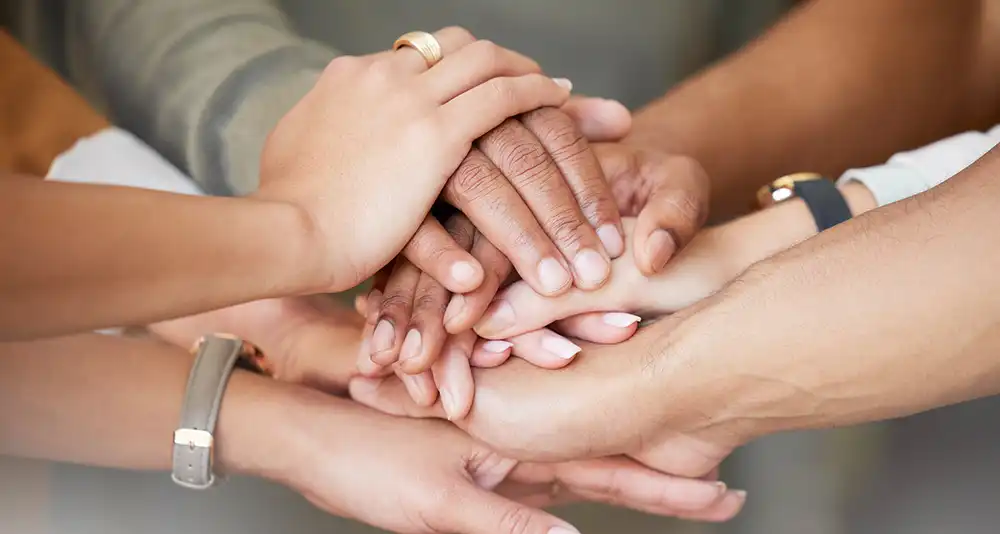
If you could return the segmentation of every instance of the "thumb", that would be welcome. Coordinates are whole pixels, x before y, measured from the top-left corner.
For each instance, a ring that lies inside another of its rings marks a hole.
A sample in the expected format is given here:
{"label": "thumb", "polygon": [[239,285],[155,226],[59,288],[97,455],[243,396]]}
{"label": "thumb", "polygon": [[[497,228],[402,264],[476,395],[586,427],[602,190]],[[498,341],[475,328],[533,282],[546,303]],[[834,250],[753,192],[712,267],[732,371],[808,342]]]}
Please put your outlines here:
{"label": "thumb", "polygon": [[572,97],[561,109],[572,118],[583,135],[591,142],[606,142],[619,141],[629,133],[632,123],[632,118],[628,109],[621,103],[613,100],[589,97]]}
{"label": "thumb", "polygon": [[440,530],[464,534],[580,534],[577,529],[549,513],[509,500],[491,491],[470,484],[468,491],[459,496],[453,507],[454,513],[447,517]]}
{"label": "thumb", "polygon": [[707,176],[699,164],[690,158],[676,156],[672,157],[659,157],[650,161],[648,169],[655,174],[645,177],[651,187],[643,207],[638,215],[633,236],[633,248],[636,264],[644,275],[651,276],[661,271],[672,256],[687,244],[701,228],[707,218],[709,197]]}

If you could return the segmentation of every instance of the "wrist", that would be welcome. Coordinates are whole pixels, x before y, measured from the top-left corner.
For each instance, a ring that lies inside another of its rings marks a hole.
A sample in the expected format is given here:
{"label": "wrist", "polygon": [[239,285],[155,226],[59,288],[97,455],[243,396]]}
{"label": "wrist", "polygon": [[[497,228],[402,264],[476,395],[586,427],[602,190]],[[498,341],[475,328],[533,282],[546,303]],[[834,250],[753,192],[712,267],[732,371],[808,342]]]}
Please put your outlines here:
{"label": "wrist", "polygon": [[240,200],[246,202],[246,211],[254,220],[243,229],[239,238],[258,244],[260,251],[258,255],[258,269],[270,289],[267,297],[282,297],[322,292],[333,285],[323,253],[324,247],[319,231],[308,213],[291,203],[268,201],[247,197]]}

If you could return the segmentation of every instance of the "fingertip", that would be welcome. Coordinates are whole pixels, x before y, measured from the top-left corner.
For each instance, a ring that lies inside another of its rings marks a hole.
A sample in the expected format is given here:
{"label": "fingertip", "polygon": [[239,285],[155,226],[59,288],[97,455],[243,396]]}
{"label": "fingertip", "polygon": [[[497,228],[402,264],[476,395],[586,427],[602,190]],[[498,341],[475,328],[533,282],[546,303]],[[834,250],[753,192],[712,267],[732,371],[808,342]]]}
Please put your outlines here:
{"label": "fingertip", "polygon": [[482,283],[484,279],[484,274],[482,266],[470,256],[471,258],[454,261],[451,265],[448,271],[450,279],[447,284],[441,283],[450,291],[454,293],[466,293],[477,289]]}
{"label": "fingertip", "polygon": [[614,259],[620,257],[625,251],[623,232],[617,225],[608,223],[603,225],[597,229],[597,234],[610,258]]}

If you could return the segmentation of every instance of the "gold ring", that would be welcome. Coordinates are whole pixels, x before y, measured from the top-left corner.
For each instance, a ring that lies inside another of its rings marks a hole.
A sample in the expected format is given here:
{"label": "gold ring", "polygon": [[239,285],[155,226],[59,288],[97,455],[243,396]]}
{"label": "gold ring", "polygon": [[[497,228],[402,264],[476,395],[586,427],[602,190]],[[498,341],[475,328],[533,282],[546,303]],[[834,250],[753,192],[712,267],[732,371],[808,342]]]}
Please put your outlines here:
{"label": "gold ring", "polygon": [[403,47],[410,47],[416,50],[424,59],[428,67],[432,67],[441,60],[443,56],[441,47],[438,41],[432,34],[421,31],[415,31],[406,33],[399,37],[393,44],[393,51]]}

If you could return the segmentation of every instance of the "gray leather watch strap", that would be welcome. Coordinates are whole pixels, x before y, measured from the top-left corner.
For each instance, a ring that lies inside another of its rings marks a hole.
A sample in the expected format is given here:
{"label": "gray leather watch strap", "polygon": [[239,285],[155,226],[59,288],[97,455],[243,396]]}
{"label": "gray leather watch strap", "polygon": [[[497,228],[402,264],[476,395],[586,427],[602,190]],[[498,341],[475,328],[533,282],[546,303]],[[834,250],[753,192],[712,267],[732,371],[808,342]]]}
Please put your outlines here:
{"label": "gray leather watch strap", "polygon": [[207,489],[213,485],[216,478],[213,472],[214,430],[222,398],[232,370],[243,349],[243,341],[234,337],[211,335],[204,338],[199,344],[188,382],[182,407],[180,424],[174,435],[172,479],[179,485],[194,489]]}

